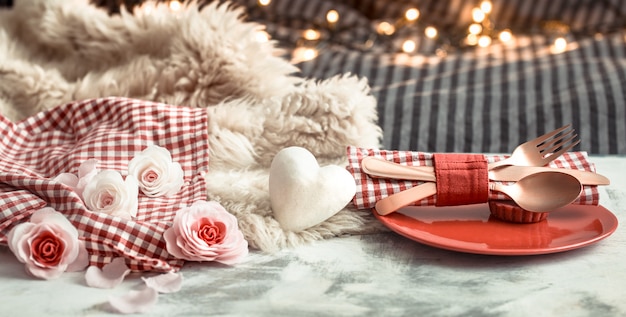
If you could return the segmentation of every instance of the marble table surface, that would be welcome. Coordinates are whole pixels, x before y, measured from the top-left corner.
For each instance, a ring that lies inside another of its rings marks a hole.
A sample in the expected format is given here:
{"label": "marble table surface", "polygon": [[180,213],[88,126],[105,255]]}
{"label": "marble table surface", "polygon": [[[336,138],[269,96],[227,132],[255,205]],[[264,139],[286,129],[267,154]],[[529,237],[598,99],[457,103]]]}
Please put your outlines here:
{"label": "marble table surface", "polygon": [[[271,254],[252,252],[246,262],[235,267],[201,263],[187,264],[181,271],[184,277],[183,289],[176,293],[160,295],[158,303],[147,315],[162,316],[477,316],[626,316],[626,231],[619,227],[611,236],[595,244],[575,250],[551,254],[523,256],[503,256],[468,254],[429,247],[390,232],[370,235],[339,237]],[[143,285],[139,275],[131,275],[117,288],[105,290],[86,287],[83,273],[66,273],[58,280],[46,281],[31,279],[6,247],[0,247],[0,316],[95,316],[111,314],[107,301],[110,296],[120,296]],[[601,205],[613,212],[621,223],[626,222],[626,156],[590,157],[600,173],[611,178],[611,185],[600,187]]]}

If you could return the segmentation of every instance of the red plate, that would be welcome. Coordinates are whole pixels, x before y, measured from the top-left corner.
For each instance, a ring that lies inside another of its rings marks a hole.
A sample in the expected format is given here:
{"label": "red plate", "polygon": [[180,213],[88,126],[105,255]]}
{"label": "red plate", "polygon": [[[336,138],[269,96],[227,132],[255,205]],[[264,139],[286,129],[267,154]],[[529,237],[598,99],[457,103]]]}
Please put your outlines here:
{"label": "red plate", "polygon": [[373,213],[380,221],[392,230],[408,238],[430,246],[461,252],[494,255],[528,255],[554,253],[580,248],[597,242],[607,237],[617,229],[618,221],[614,214],[602,206],[570,205],[554,211],[549,214],[547,219],[537,223],[521,224],[502,221],[490,215],[488,204],[448,207],[407,207],[386,216],[380,216],[374,209]]}

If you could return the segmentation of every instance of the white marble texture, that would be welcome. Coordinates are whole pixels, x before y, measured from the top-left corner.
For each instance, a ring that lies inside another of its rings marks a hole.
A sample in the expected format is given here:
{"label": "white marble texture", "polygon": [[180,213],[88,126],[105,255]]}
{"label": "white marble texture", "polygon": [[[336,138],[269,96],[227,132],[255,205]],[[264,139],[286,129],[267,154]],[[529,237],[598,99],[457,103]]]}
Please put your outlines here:
{"label": "white marble texture", "polygon": [[[336,238],[269,255],[252,252],[245,263],[232,268],[214,264],[192,263],[183,267],[184,283],[181,292],[160,295],[158,305],[147,315],[162,316],[468,316],[626,316],[626,231],[619,227],[614,234],[598,243],[578,250],[546,255],[505,257],[465,254],[425,246],[392,233]],[[58,280],[46,281],[31,279],[6,247],[0,247],[0,316],[95,316],[108,314],[107,300],[109,296],[119,296],[143,284],[138,275],[131,276],[120,286],[110,291],[86,287],[82,273],[66,273]],[[600,187],[601,204],[614,213],[622,224],[626,221],[626,157],[591,157],[599,172],[611,178],[612,185]]]}

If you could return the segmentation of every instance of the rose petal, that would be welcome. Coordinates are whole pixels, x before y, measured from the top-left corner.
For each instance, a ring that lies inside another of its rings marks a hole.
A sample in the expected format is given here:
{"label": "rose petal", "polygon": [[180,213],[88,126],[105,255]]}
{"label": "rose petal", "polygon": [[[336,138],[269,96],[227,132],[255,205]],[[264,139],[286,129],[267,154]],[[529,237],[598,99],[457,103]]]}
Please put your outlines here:
{"label": "rose petal", "polygon": [[113,297],[109,298],[109,303],[117,312],[125,314],[140,313],[144,313],[151,309],[157,303],[158,297],[158,293],[154,288],[146,287],[140,291],[134,290],[130,291],[125,295],[118,297]]}
{"label": "rose petal", "polygon": [[178,246],[177,241],[177,235],[176,231],[174,227],[171,227],[165,230],[163,237],[164,236],[166,243],[166,248],[167,252],[177,258],[183,258],[184,256],[180,247]]}
{"label": "rose petal", "polygon": [[95,266],[90,266],[87,270],[85,276],[86,282],[88,286],[98,288],[113,288],[121,283],[125,277],[130,273],[130,269],[126,266],[124,258],[119,257],[114,259],[111,263],[103,266],[102,270]]}
{"label": "rose petal", "polygon": [[96,171],[97,166],[99,162],[97,159],[91,159],[87,160],[82,163],[81,164],[78,169],[78,176],[79,178],[83,178],[88,175],[91,174],[95,174],[92,172]]}
{"label": "rose petal", "polygon": [[155,144],[149,146],[141,153],[146,156],[153,157],[161,158],[165,161],[172,161],[172,157],[170,152],[167,148],[156,145],[153,145]]}
{"label": "rose petal", "polygon": [[32,261],[25,264],[26,272],[31,275],[38,278],[48,280],[55,279],[61,276],[65,270],[65,266],[61,267],[62,266],[54,267],[41,267],[33,262]]}
{"label": "rose petal", "polygon": [[89,264],[89,255],[85,245],[84,241],[79,241],[79,252],[76,258],[76,260],[69,264],[66,270],[66,272],[77,272],[85,270]]}
{"label": "rose petal", "polygon": [[[30,222],[35,224],[42,223],[46,222],[47,220],[58,221],[64,225],[69,222],[63,215],[57,212],[54,208],[48,207],[43,208],[36,211],[31,215]],[[58,218],[54,219],[51,217],[55,217],[59,216]]]}
{"label": "rose petal", "polygon": [[30,248],[27,242],[28,237],[30,236],[30,232],[34,230],[36,226],[35,224],[29,222],[25,223],[22,223],[14,227],[9,233],[7,238],[8,240],[8,245],[10,249],[16,257],[21,263],[26,263],[30,255]]}
{"label": "rose petal", "polygon": [[64,215],[57,211],[53,208],[49,207],[45,207],[33,213],[31,217],[30,222],[36,224],[44,224],[57,226],[61,229],[66,232],[74,239],[78,239],[78,231],[72,224]]}
{"label": "rose petal", "polygon": [[76,188],[76,192],[82,197],[85,188],[100,171],[96,168],[98,161],[94,159],[83,162],[79,168],[79,172],[78,173],[79,177],[78,182]]}
{"label": "rose petal", "polygon": [[182,282],[183,278],[181,273],[168,272],[168,273],[158,275],[153,277],[147,278],[142,277],[147,286],[154,289],[160,293],[169,293],[178,292],[182,286]]}
{"label": "rose petal", "polygon": [[168,184],[167,190],[164,194],[164,196],[170,196],[175,194],[179,192],[184,184],[184,171],[181,164],[177,162],[173,162],[171,166],[170,165]]}
{"label": "rose petal", "polygon": [[79,179],[76,175],[69,173],[61,173],[53,179],[55,181],[63,184],[73,188],[76,188],[78,184],[79,180]]}

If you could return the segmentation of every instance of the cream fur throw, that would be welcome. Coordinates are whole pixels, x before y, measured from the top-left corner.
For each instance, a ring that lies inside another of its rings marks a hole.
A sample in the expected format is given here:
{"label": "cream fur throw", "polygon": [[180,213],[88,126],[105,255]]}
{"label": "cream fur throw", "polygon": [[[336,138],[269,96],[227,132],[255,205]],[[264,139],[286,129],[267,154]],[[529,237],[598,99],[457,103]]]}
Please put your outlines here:
{"label": "cream fur throw", "polygon": [[13,120],[19,120],[43,110],[71,101],[98,97],[121,96],[194,107],[206,107],[209,117],[210,165],[208,198],[219,202],[239,219],[240,225],[251,246],[267,251],[272,251],[306,242],[348,233],[362,233],[381,229],[369,212],[353,210],[350,206],[321,224],[301,232],[284,231],[272,216],[268,190],[268,174],[271,161],[277,152],[288,146],[301,146],[311,151],[322,165],[333,164],[346,165],[345,146],[352,145],[373,148],[379,147],[381,131],[377,124],[376,104],[366,81],[346,74],[321,82],[292,76],[298,70],[283,58],[273,42],[258,42],[256,34],[263,26],[241,20],[243,11],[229,5],[210,4],[201,10],[193,3],[174,13],[162,6],[148,14],[128,13],[110,16],[104,11],[89,4],[87,0],[16,0],[13,9],[0,10],[0,112]]}

